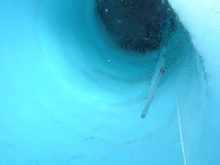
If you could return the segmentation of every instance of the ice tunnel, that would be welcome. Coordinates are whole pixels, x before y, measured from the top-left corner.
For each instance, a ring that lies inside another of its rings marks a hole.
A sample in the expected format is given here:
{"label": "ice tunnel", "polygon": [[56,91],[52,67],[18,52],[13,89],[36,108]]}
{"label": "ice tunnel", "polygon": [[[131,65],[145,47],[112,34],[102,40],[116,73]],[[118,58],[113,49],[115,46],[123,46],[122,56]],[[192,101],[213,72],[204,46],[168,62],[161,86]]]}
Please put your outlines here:
{"label": "ice tunnel", "polygon": [[[117,1],[103,0],[0,0],[0,126],[0,165],[59,165],[63,164],[86,165],[112,165],[177,164],[218,164],[220,160],[219,154],[220,142],[219,118],[220,116],[219,90],[220,54],[219,44],[220,38],[220,2],[216,0],[168,0],[140,1],[128,0]],[[149,95],[153,96],[146,113],[145,119],[140,117],[149,100]]]}

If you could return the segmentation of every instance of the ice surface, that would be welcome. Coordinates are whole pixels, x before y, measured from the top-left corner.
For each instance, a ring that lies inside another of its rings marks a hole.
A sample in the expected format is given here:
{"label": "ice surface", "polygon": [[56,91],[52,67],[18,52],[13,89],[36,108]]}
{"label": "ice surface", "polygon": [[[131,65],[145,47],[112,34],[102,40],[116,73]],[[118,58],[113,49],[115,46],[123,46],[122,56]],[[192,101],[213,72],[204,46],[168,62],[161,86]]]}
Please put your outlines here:
{"label": "ice surface", "polygon": [[6,165],[15,164],[107,164],[183,164],[181,145],[179,134],[178,120],[176,107],[175,86],[178,99],[186,159],[189,164],[214,164],[220,160],[218,156],[219,150],[219,131],[216,127],[219,123],[218,99],[219,91],[218,87],[219,77],[219,54],[218,43],[220,35],[219,24],[218,1],[192,1],[186,0],[170,1],[187,31],[180,25],[167,46],[167,69],[158,88],[146,120],[140,119],[140,113],[144,105],[148,85],[155,66],[158,52],[154,52],[144,57],[131,57],[108,46],[95,17],[93,0],[64,0],[30,1],[0,0],[0,119],[0,164]]}
{"label": "ice surface", "polygon": [[220,89],[218,88],[220,80],[219,74],[220,68],[220,60],[219,56],[220,52],[219,46],[220,36],[220,16],[218,12],[220,5],[220,1],[216,0],[196,0],[192,1],[186,0],[187,1],[182,1],[168,0],[174,9],[178,14],[181,21],[190,34],[191,39],[202,61],[202,64],[206,73],[206,77],[208,85],[208,98],[208,109],[205,115],[208,116],[206,120],[210,120],[206,124],[207,130],[205,134],[210,135],[205,139],[205,144],[203,145],[208,145],[209,151],[202,151],[208,153],[210,157],[210,162],[206,160],[208,158],[200,156],[201,161],[204,160],[203,163],[205,162],[210,163],[212,159],[214,164],[219,161],[217,154],[220,146],[217,142],[220,136],[219,129],[218,129],[220,113],[219,108],[219,103]]}
{"label": "ice surface", "polygon": [[169,1],[178,14],[182,22],[189,32],[194,45],[197,50],[202,58],[204,66],[208,76],[210,87],[213,93],[216,99],[219,94],[219,89],[215,88],[218,86],[220,79],[218,75],[220,71],[220,66],[219,68],[220,60],[218,57],[220,53],[219,45],[218,43],[220,39],[220,28],[219,30],[220,22],[220,14],[215,10],[219,10],[220,6],[220,2],[217,0],[211,1],[213,0],[208,0],[182,1],[169,0]]}

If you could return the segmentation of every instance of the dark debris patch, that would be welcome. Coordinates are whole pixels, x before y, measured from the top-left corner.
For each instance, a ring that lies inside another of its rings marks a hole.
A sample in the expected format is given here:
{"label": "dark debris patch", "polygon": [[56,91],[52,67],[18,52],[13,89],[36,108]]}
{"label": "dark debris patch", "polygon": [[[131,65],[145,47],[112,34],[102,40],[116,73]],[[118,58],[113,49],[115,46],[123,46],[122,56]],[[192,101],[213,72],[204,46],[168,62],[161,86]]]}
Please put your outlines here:
{"label": "dark debris patch", "polygon": [[157,0],[96,0],[97,9],[100,16],[107,30],[110,34],[112,39],[123,49],[136,52],[144,53],[148,51],[155,50],[159,49],[160,45],[163,35],[163,30],[167,22],[169,22],[169,28],[171,32],[175,29],[175,25],[173,17],[174,14],[167,1]]}

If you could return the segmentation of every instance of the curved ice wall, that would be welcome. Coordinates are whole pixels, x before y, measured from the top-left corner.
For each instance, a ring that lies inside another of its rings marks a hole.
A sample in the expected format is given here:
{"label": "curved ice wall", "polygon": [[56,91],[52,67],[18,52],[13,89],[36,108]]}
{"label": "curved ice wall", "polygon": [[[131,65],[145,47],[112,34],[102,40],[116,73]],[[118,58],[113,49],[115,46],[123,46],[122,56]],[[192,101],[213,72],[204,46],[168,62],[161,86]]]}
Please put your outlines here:
{"label": "curved ice wall", "polygon": [[220,136],[218,128],[219,122],[219,90],[218,85],[220,64],[218,43],[220,39],[219,20],[219,1],[190,1],[182,0],[176,1],[170,0],[171,5],[181,20],[167,47],[166,72],[158,88],[153,101],[145,119],[140,117],[145,101],[145,97],[149,88],[149,83],[155,67],[158,52],[154,51],[145,56],[132,56],[109,46],[100,23],[96,18],[94,0],[68,0],[62,1],[54,0],[42,1],[38,0],[32,1],[0,0],[0,121],[0,165],[18,164],[133,164],[216,164],[219,160],[219,145],[218,140]]}

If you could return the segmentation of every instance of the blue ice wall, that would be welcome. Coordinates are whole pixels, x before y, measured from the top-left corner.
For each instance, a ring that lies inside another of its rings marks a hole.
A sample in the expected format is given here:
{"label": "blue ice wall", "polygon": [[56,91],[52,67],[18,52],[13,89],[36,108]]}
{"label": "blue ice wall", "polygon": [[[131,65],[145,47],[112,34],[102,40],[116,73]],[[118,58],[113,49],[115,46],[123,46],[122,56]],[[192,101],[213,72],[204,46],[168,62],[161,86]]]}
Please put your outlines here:
{"label": "blue ice wall", "polygon": [[218,72],[220,68],[218,42],[220,37],[219,22],[219,5],[211,1],[194,3],[194,2],[179,0],[178,3],[170,1],[181,22],[172,37],[167,47],[166,72],[158,88],[153,101],[145,119],[140,118],[145,102],[145,97],[149,88],[149,83],[155,67],[158,52],[154,51],[145,56],[132,56],[118,50],[110,45],[101,24],[96,18],[94,0],[49,0],[45,1],[35,0],[0,0],[0,144],[0,165],[11,165],[36,164],[47,165],[74,164],[81,165],[92,164],[97,165],[124,164],[128,165],[147,164],[216,164],[220,161],[218,156],[219,150],[219,105]]}

